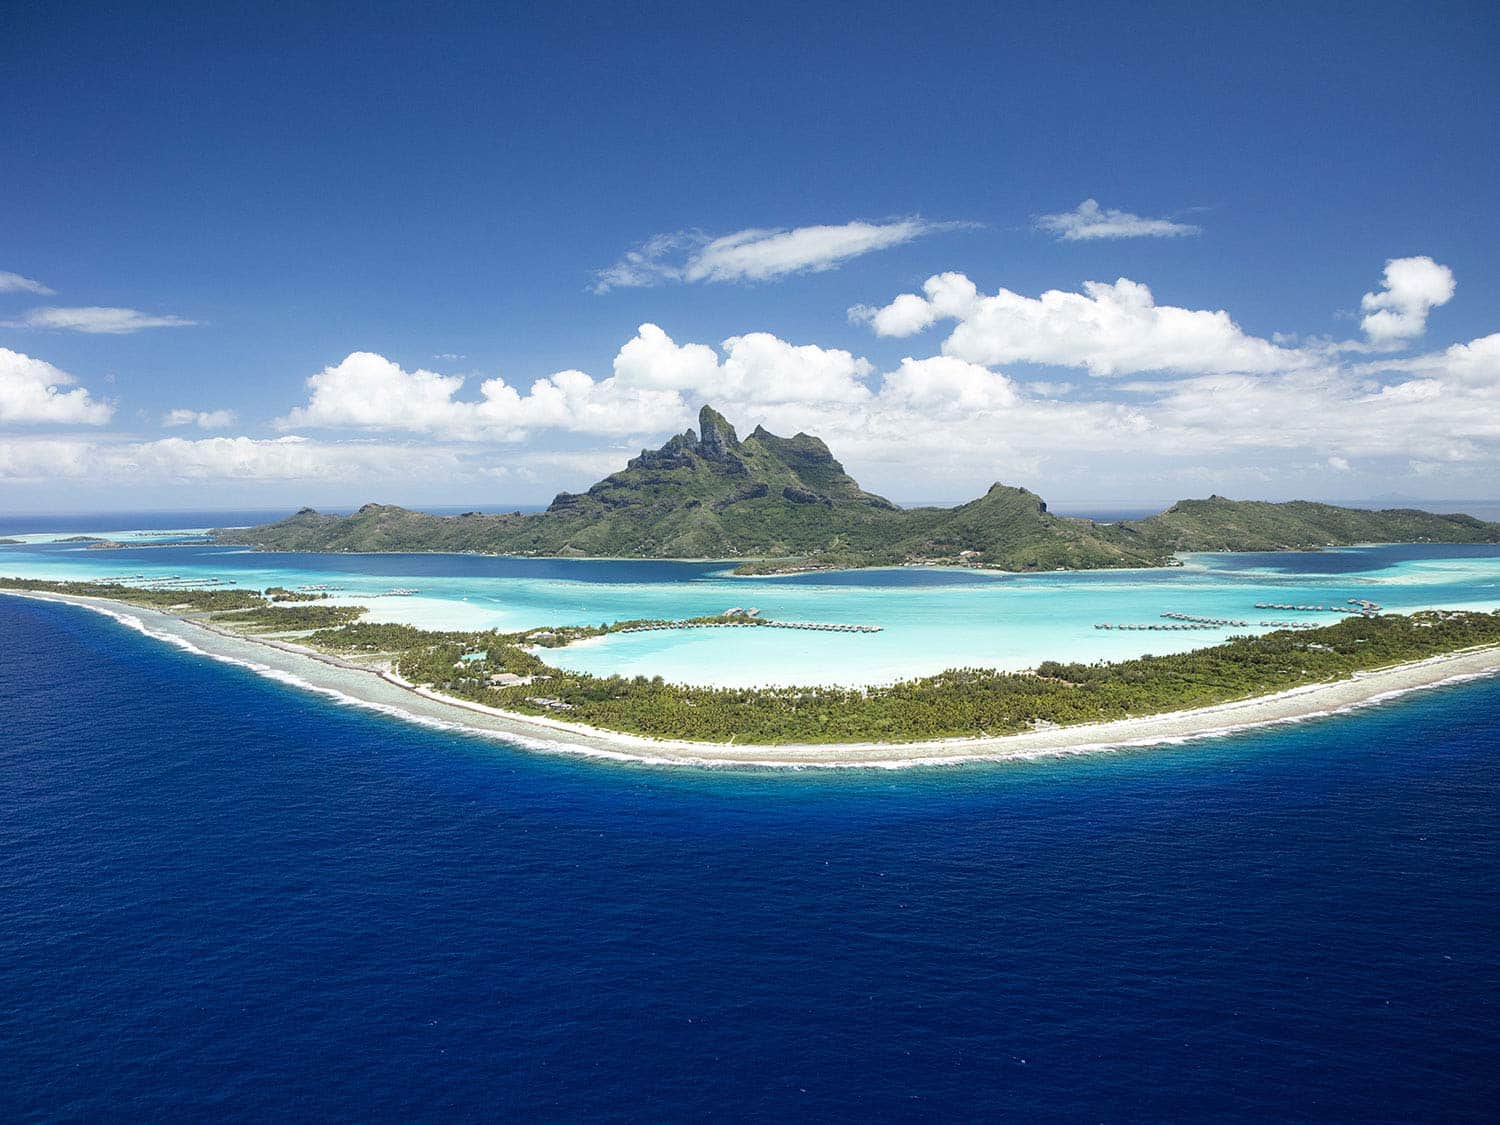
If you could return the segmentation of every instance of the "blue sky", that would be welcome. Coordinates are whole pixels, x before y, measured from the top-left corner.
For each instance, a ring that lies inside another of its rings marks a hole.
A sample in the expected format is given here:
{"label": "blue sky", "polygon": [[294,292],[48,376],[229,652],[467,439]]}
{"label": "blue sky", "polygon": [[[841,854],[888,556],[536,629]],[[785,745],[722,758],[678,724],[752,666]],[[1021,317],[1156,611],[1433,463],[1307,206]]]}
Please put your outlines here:
{"label": "blue sky", "polygon": [[684,425],[706,398],[742,425],[820,432],[868,486],[900,499],[967,499],[995,479],[1033,486],[1058,504],[1157,503],[1192,494],[1343,499],[1492,497],[1500,462],[1500,219],[1492,203],[1500,171],[1500,19],[1492,5],[954,5],[734,5],[532,6],[94,5],[15,3],[0,20],[0,510],[283,504],[536,502],[588,482]]}

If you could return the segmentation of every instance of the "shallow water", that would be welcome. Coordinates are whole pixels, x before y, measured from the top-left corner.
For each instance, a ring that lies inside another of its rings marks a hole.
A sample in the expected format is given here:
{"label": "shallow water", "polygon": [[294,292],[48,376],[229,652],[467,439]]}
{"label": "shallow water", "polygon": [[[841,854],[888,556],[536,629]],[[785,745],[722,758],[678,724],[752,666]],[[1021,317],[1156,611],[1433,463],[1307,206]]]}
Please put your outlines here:
{"label": "shallow water", "polygon": [[[552,624],[593,624],[636,618],[681,618],[752,606],[776,620],[878,625],[876,634],[824,634],[785,630],[689,630],[613,636],[546,655],[571,670],[661,676],[678,682],[735,685],[883,682],[964,665],[1020,669],[1045,659],[1096,660],[1181,651],[1213,643],[1233,633],[1264,631],[1257,622],[1294,620],[1330,623],[1337,616],[1254,609],[1256,602],[1341,606],[1358,596],[1392,609],[1500,607],[1500,545],[1430,545],[1353,548],[1311,553],[1188,556],[1184,567],[1158,570],[1014,575],[908,568],[750,579],[729,576],[728,564],[499,558],[473,555],[273,554],[199,544],[108,552],[53,542],[0,547],[0,575],[55,578],[217,576],[251,588],[321,584],[339,587],[337,599],[371,606],[371,618],[453,629],[520,629]],[[1177,632],[1129,632],[1095,629],[1098,623],[1162,623],[1165,611],[1251,622],[1251,627]],[[396,587],[419,589],[417,597],[380,596]]]}

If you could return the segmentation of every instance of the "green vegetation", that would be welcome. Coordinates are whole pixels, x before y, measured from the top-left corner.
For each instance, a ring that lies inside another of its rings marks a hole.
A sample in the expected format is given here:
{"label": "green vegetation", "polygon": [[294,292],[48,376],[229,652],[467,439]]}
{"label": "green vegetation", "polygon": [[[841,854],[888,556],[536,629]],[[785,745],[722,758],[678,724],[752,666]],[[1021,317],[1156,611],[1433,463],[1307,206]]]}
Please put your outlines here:
{"label": "green vegetation", "polygon": [[1500,542],[1500,524],[1488,523],[1467,515],[1438,515],[1414,509],[1359,510],[1303,501],[1276,503],[1229,500],[1218,495],[1204,500],[1186,500],[1151,518],[1120,523],[1110,530],[1121,542],[1164,553],[1183,551],[1253,551],[1306,550],[1329,546],[1379,542]]}
{"label": "green vegetation", "polygon": [[[157,608],[214,611],[213,622],[250,632],[316,630],[302,642],[329,653],[388,658],[403,677],[451,696],[518,713],[557,717],[606,729],[664,738],[767,744],[798,742],[903,741],[1015,733],[1040,725],[1096,722],[1206,706],[1348,677],[1352,673],[1478,646],[1500,644],[1500,613],[1432,611],[1406,616],[1352,616],[1324,628],[1236,638],[1197,651],[1109,663],[1044,663],[1032,672],[1010,673],[966,667],[878,688],[700,688],[666,683],[659,677],[600,677],[553,668],[532,650],[660,622],[636,621],[513,632],[428,631],[405,625],[360,622],[361,608],[320,605],[273,606],[251,591],[153,591],[96,583],[0,579],[0,587],[104,597]],[[707,617],[680,624],[755,624],[746,618]],[[482,651],[486,659],[464,662],[460,657]],[[505,672],[524,682],[495,682]]]}
{"label": "green vegetation", "polygon": [[[426,632],[403,626],[352,625],[315,634],[308,641],[331,652],[395,652],[395,668],[407,679],[452,696],[519,713],[557,717],[597,727],[663,738],[767,744],[796,742],[902,741],[1016,733],[1044,723],[1069,724],[1103,721],[1211,705],[1346,677],[1352,673],[1474,646],[1500,643],[1500,614],[1434,612],[1410,616],[1352,617],[1322,629],[1237,638],[1194,652],[1111,663],[1086,664],[1047,662],[1030,674],[968,668],[878,688],[703,688],[669,684],[658,678],[599,677],[553,668],[523,646],[534,634]],[[503,671],[531,679],[521,685],[491,686],[490,677]],[[460,663],[460,655],[477,651],[488,654],[483,662]]]}
{"label": "green vegetation", "polygon": [[303,592],[295,591],[285,587],[274,586],[266,589],[265,594],[266,598],[273,603],[304,602],[325,600],[330,596],[325,592]]}
{"label": "green vegetation", "polygon": [[1369,512],[1303,502],[1276,504],[1210,499],[1184,502],[1150,519],[1112,524],[1054,516],[1040,498],[1028,490],[996,484],[981,498],[955,508],[903,509],[860,488],[819,438],[805,434],[783,439],[758,427],[742,441],[723,417],[705,405],[698,426],[631,460],[626,468],[578,494],[560,493],[545,513],[441,517],[373,503],[344,518],[307,509],[272,525],[214,531],[216,541],[276,550],[359,551],[438,551],[569,557],[743,559],[738,573],[752,574],[916,563],[979,566],[1014,571],[1166,566],[1182,551],[1301,549],[1364,542],[1500,542],[1500,526],[1465,516],[1442,516],[1411,510]]}
{"label": "green vegetation", "polygon": [[0,578],[0,586],[19,590],[58,593],[76,596],[105,598],[148,608],[206,614],[217,624],[248,631],[292,632],[327,628],[355,622],[365,611],[363,607],[311,605],[273,605],[259,592],[242,589],[148,589],[120,584],[77,581],[56,581],[16,578]]}
{"label": "green vegetation", "polygon": [[214,623],[238,630],[260,632],[290,632],[316,630],[345,625],[357,621],[365,611],[364,607],[352,606],[301,605],[262,605],[258,607],[213,615]]}
{"label": "green vegetation", "polygon": [[265,605],[265,599],[255,591],[236,589],[193,589],[183,590],[143,589],[119,584],[77,581],[54,581],[18,578],[0,578],[0,586],[19,590],[60,593],[77,596],[106,598],[155,609],[185,609],[197,612],[211,612],[247,609]]}

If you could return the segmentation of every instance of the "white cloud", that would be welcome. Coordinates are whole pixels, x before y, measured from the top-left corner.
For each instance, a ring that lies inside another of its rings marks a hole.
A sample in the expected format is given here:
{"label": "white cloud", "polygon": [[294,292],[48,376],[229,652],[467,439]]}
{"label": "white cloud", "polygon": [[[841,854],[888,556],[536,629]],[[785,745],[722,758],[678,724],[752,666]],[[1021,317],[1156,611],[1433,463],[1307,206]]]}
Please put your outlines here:
{"label": "white cloud", "polygon": [[1423,377],[1398,386],[1414,388],[1430,384],[1434,386],[1460,386],[1474,391],[1493,390],[1500,392],[1500,333],[1494,333],[1465,343],[1455,344],[1440,351],[1402,359],[1389,359],[1361,364],[1350,369],[1363,376],[1377,376],[1383,373],[1409,373]]}
{"label": "white cloud", "polygon": [[885,375],[880,394],[881,405],[896,405],[916,411],[927,411],[943,416],[953,413],[987,412],[1012,407],[1020,400],[1015,385],[1007,376],[947,355],[922,359],[904,358],[896,371]]}
{"label": "white cloud", "polygon": [[655,432],[660,428],[678,428],[688,418],[688,409],[675,391],[630,386],[616,377],[596,381],[583,371],[569,370],[534,381],[524,397],[496,378],[481,385],[486,401],[480,415],[487,425],[513,429],[519,436],[529,430],[550,428],[573,432],[614,436]]}
{"label": "white cloud", "polygon": [[0,423],[43,423],[101,425],[108,422],[114,411],[112,404],[93,399],[86,388],[62,389],[77,383],[73,376],[42,360],[0,347]]}
{"label": "white cloud", "polygon": [[722,379],[714,386],[696,388],[704,395],[720,394],[738,402],[834,402],[848,404],[860,403],[869,397],[869,390],[859,381],[874,370],[870,362],[841,349],[827,349],[814,345],[792,345],[768,333],[753,333],[725,340],[726,357],[722,367]]}
{"label": "white cloud", "polygon": [[910,242],[927,234],[956,227],[953,223],[931,223],[916,217],[879,223],[857,221],[839,225],[820,225],[795,228],[747,229],[714,238],[691,230],[654,236],[596,275],[595,291],[601,293],[613,288],[653,286],[669,282],[722,282],[765,281],[797,273],[828,271],[858,256]]}
{"label": "white cloud", "polygon": [[814,345],[793,345],[767,333],[750,333],[723,341],[724,361],[711,346],[693,343],[678,345],[655,324],[641,324],[635,337],[621,348],[614,362],[615,378],[623,385],[674,390],[718,401],[763,402],[804,401],[858,402],[868,397],[869,390],[859,381],[874,371],[869,362],[841,349],[827,349]]}
{"label": "white cloud", "polygon": [[1443,351],[1405,361],[1399,364],[1387,365],[1387,369],[1400,369],[1445,375],[1460,383],[1492,387],[1500,386],[1500,333],[1494,333],[1466,343],[1453,345]]}
{"label": "white cloud", "polygon": [[424,370],[408,371],[379,354],[358,351],[309,378],[310,400],[275,422],[283,430],[314,428],[422,433],[453,440],[513,442],[541,429],[609,436],[649,434],[688,424],[698,400],[769,403],[793,401],[859,403],[871,395],[862,380],[874,371],[869,362],[844,350],[791,344],[763,332],[726,339],[723,360],[713,347],[696,343],[678,344],[659,327],[647,322],[616,354],[611,378],[597,379],[579,370],[562,371],[534,381],[525,394],[498,377],[480,383],[478,399],[459,398],[465,379]]}
{"label": "white cloud", "polygon": [[291,435],[275,439],[255,439],[247,437],[221,437],[198,439],[169,438],[108,451],[107,460],[121,473],[142,475],[154,479],[316,480],[344,480],[361,483],[368,479],[407,480],[412,473],[443,472],[455,464],[455,456],[447,450],[423,447],[317,442]]}
{"label": "white cloud", "polygon": [[457,420],[453,396],[465,382],[461,376],[444,376],[424,369],[408,372],[389,359],[372,352],[352,352],[341,361],[308,378],[307,383],[312,392],[308,405],[294,409],[276,424],[283,429],[306,427],[336,428],[393,429],[423,432],[450,428]]}
{"label": "white cloud", "polygon": [[1360,324],[1371,344],[1380,347],[1399,347],[1425,333],[1427,317],[1431,310],[1448,302],[1454,295],[1456,284],[1452,271],[1427,256],[1417,256],[1387,260],[1381,289],[1364,295],[1360,306],[1365,315]]}
{"label": "white cloud", "polygon": [[1101,208],[1097,201],[1091,198],[1085,200],[1071,211],[1041,215],[1035,221],[1035,226],[1040,230],[1057,235],[1061,240],[1070,241],[1148,237],[1178,237],[1202,233],[1198,226],[1162,219],[1147,218],[1122,210]]}
{"label": "white cloud", "polygon": [[87,474],[91,454],[96,444],[81,440],[56,439],[28,440],[0,437],[0,481],[15,482],[45,482],[80,478]]}
{"label": "white cloud", "polygon": [[162,425],[168,427],[195,425],[203,429],[221,429],[231,427],[236,419],[235,411],[224,409],[209,411],[199,411],[183,408],[169,410],[162,418]]}
{"label": "white cloud", "polygon": [[421,369],[409,372],[376,353],[356,352],[308,379],[311,400],[275,423],[280,429],[325,428],[424,433],[459,440],[520,440],[529,430],[553,428],[599,434],[624,434],[656,429],[664,417],[681,418],[686,410],[675,391],[657,386],[631,386],[617,377],[598,381],[580,371],[562,371],[534,382],[525,396],[498,377],[482,382],[477,401],[456,398],[466,380]]}
{"label": "white cloud", "polygon": [[339,481],[354,485],[383,481],[401,484],[423,479],[445,479],[468,472],[460,455],[441,447],[353,442],[319,442],[291,435],[279,438],[217,437],[192,440],[175,437],[147,442],[117,442],[75,439],[0,439],[0,480],[21,481],[91,478],[122,484],[229,481],[326,483]]}
{"label": "white cloud", "polygon": [[620,349],[613,363],[614,376],[622,382],[636,386],[668,390],[691,390],[712,385],[718,374],[718,355],[712,347],[700,344],[677,345],[658,325],[647,323],[639,326],[637,334]]}
{"label": "white cloud", "polygon": [[12,272],[0,271],[0,292],[22,292],[45,296],[54,295],[54,290],[37,281]]}
{"label": "white cloud", "polygon": [[907,293],[898,295],[890,304],[882,308],[858,305],[848,309],[849,318],[855,322],[869,322],[878,336],[903,337],[913,335],[929,327],[940,319],[963,319],[978,307],[980,299],[977,288],[971,280],[961,273],[946,272],[929,278],[924,284],[924,295]]}
{"label": "white cloud", "polygon": [[943,344],[943,353],[984,365],[1022,362],[1084,368],[1098,377],[1152,371],[1183,373],[1222,372],[1266,372],[1294,369],[1313,362],[1308,355],[1244,333],[1225,311],[1197,310],[1157,305],[1148,286],[1123,278],[1113,284],[1085,281],[1082,294],[1051,289],[1034,299],[1003,288],[993,295],[982,295],[962,273],[936,274],[924,284],[924,296],[905,293],[883,308],[855,307],[849,315],[870,322],[879,336],[909,336],[940,320],[957,320],[957,325]]}
{"label": "white cloud", "polygon": [[25,328],[75,331],[92,334],[126,334],[149,328],[191,326],[197,322],[174,316],[149,314],[134,309],[110,307],[44,307],[31,310],[15,320],[5,322],[5,326]]}

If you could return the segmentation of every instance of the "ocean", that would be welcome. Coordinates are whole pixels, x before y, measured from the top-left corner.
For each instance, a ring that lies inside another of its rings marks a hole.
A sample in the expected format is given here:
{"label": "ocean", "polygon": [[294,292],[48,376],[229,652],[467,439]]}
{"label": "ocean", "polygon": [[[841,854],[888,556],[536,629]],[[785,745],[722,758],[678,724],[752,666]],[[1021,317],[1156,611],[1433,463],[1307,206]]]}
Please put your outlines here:
{"label": "ocean", "polygon": [[166,646],[81,609],[0,597],[0,1116],[9,1121],[97,1119],[700,1120],[1491,1120],[1500,1082],[1500,679],[1443,687],[1350,715],[1189,744],[1046,761],[889,771],[695,771],[554,757],[371,715]]}

